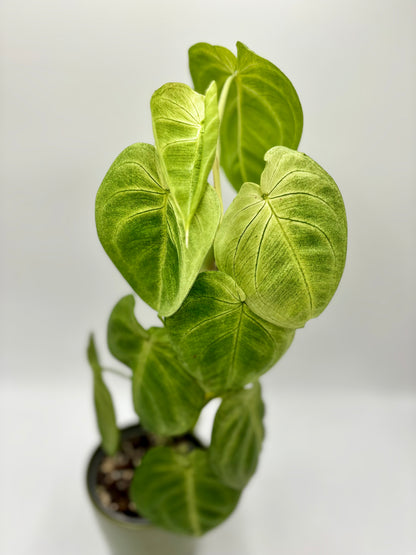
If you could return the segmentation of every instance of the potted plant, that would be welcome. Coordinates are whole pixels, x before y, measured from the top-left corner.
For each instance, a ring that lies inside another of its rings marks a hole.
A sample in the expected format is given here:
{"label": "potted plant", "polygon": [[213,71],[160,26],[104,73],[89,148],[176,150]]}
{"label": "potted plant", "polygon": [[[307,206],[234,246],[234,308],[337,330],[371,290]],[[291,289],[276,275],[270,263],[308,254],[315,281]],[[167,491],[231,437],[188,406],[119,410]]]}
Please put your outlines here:
{"label": "potted plant", "polygon": [[[237,56],[225,48],[200,42],[189,49],[189,65],[195,89],[180,83],[166,83],[151,96],[151,108],[155,145],[139,143],[126,148],[111,165],[96,195],[96,221],[98,236],[107,254],[132,288],[160,316],[161,326],[144,329],[134,315],[134,294],[122,298],[112,310],[108,324],[108,346],[111,354],[131,370],[133,404],[141,426],[119,432],[111,399],[92,337],[87,352],[93,372],[95,407],[102,443],[89,465],[89,491],[101,519],[112,526],[115,553],[192,553],[193,540],[224,521],[236,507],[244,488],[255,471],[264,436],[263,419],[264,409],[259,378],[278,361],[292,343],[296,330],[323,311],[336,290],[344,268],[347,242],[346,216],[342,197],[333,179],[313,159],[297,151],[303,124],[302,108],[292,83],[276,66],[237,42]],[[190,435],[204,406],[214,398],[222,398],[215,417],[210,446],[203,446]],[[238,194],[223,215],[220,179],[220,165]],[[168,541],[169,549],[147,544]],[[212,171],[213,187],[207,182]],[[174,539],[180,543],[175,552]]]}

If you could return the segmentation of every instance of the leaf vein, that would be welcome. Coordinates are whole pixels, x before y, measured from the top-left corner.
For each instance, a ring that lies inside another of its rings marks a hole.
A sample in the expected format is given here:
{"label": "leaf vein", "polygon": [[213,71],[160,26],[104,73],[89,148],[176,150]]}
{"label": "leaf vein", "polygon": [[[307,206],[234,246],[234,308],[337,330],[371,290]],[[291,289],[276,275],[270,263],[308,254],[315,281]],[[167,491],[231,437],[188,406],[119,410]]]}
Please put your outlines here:
{"label": "leaf vein", "polygon": [[177,107],[187,113],[194,122],[198,125],[201,123],[197,120],[195,118],[194,114],[193,114],[181,104],[180,104],[172,99],[170,98],[165,98],[165,101],[169,102]]}
{"label": "leaf vein", "polygon": [[238,240],[234,251],[233,264],[233,274],[235,277],[236,273],[236,260],[238,252],[239,247],[242,239],[244,235],[250,226],[261,212],[265,206],[265,202],[264,201],[260,209],[249,222],[244,229],[240,236]]}
{"label": "leaf vein", "polygon": [[280,218],[269,201],[267,201],[270,209],[275,217],[278,224],[281,230],[283,236],[286,242],[299,270],[305,285],[309,300],[311,312],[313,311],[313,303],[311,291],[309,284],[302,266],[294,248],[280,220]]}
{"label": "leaf vein", "polygon": [[[310,193],[298,191],[294,192],[291,192],[271,197],[269,197],[273,199],[281,198],[289,196],[300,195],[308,196],[312,198],[314,198],[318,200],[329,208],[334,214],[338,216],[338,215],[335,209],[330,204],[320,197],[311,193]],[[303,172],[306,173],[311,173],[309,172]]]}
{"label": "leaf vein", "polygon": [[261,251],[262,244],[264,239],[267,228],[272,218],[272,214],[271,214],[268,219],[265,225],[258,245],[255,265],[254,272],[254,280],[256,291],[257,289],[257,277],[259,265],[259,259]]}
{"label": "leaf vein", "polygon": [[304,221],[291,218],[281,217],[282,216],[278,217],[282,220],[286,220],[292,222],[302,224],[306,226],[311,227],[318,230],[322,235],[324,235],[331,249],[333,255],[336,260],[336,256],[334,247],[327,234],[318,226],[309,222]]}

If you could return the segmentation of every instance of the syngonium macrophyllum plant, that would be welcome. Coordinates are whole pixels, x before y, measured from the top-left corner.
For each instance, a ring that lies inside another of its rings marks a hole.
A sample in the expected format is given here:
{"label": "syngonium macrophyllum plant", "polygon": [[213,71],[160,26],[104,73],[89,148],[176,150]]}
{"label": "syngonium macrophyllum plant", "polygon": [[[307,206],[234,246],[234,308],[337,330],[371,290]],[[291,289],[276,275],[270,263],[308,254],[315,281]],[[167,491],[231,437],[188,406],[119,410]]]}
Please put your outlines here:
{"label": "syngonium macrophyllum plant", "polygon": [[[101,184],[96,199],[96,221],[98,236],[107,254],[135,292],[158,313],[164,326],[145,329],[136,321],[134,294],[122,298],[113,309],[108,322],[108,346],[112,355],[131,369],[133,405],[143,427],[160,438],[160,445],[149,450],[135,472],[130,493],[141,515],[162,527],[184,534],[200,535],[222,522],[235,508],[242,491],[255,471],[264,435],[260,377],[278,361],[292,343],[295,331],[324,310],[337,288],[344,268],[347,240],[346,217],[342,197],[332,177],[310,157],[297,151],[303,124],[302,108],[293,85],[278,68],[237,42],[237,56],[225,48],[200,42],[189,50],[189,60],[194,89],[182,83],[167,83],[154,93],[150,102],[155,145],[137,143],[125,149],[115,160]],[[88,354],[94,374],[95,405],[104,451],[115,454],[120,442],[112,403],[91,338]],[[167,438],[193,430],[203,407],[213,398],[222,399],[213,424],[211,445],[184,454],[165,444]],[[220,181],[220,165],[238,194],[223,215]]]}

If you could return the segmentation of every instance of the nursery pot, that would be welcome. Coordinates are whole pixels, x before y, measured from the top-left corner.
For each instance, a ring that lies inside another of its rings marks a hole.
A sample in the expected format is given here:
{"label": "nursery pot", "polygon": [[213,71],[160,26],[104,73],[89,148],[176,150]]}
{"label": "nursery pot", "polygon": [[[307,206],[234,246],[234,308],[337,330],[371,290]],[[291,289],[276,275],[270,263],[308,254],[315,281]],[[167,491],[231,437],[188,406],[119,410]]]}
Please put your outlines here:
{"label": "nursery pot", "polygon": [[[87,471],[87,487],[89,496],[93,506],[96,518],[108,544],[111,555],[197,555],[197,538],[169,532],[157,527],[142,517],[128,515],[114,510],[104,505],[98,493],[97,486],[97,478],[106,455],[102,448],[98,447],[93,454],[90,460]],[[121,442],[146,435],[146,433],[140,425],[135,425],[121,430]],[[198,444],[197,440],[193,441]]]}

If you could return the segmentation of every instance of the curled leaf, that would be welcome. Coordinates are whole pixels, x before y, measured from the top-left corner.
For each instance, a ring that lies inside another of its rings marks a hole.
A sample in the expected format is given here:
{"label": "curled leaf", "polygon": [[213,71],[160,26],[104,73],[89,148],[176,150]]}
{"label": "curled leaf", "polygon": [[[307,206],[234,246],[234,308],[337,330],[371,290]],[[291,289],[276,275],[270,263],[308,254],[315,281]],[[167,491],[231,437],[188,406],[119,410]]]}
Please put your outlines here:
{"label": "curled leaf", "polygon": [[185,222],[186,233],[189,231],[190,225],[205,192],[208,175],[212,168],[216,150],[219,124],[217,100],[217,87],[213,81],[204,96],[194,91],[187,85],[180,83],[166,83],[152,95],[151,106],[154,136],[164,180],[167,187],[175,198]]}
{"label": "curled leaf", "polygon": [[94,404],[95,408],[97,422],[101,437],[103,450],[109,455],[115,454],[119,448],[120,438],[120,433],[116,423],[116,419],[114,407],[111,395],[102,377],[102,368],[99,362],[94,340],[91,334],[89,341],[87,352],[87,357],[93,373]]}

